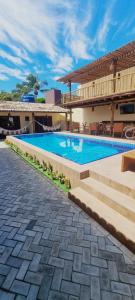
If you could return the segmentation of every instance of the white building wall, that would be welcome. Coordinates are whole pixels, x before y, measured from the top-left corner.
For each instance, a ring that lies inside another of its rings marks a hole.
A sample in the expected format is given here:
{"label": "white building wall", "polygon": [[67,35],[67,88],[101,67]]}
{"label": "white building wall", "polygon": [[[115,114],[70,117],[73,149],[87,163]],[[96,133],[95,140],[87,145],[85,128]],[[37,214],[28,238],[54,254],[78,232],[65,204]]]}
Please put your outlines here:
{"label": "white building wall", "polygon": [[[106,105],[104,106],[100,106],[94,107],[94,111],[91,110],[93,109],[88,107],[86,108],[79,108],[73,109],[73,118],[72,116],[73,121],[78,122],[81,124],[84,122],[90,123],[95,122],[110,121],[111,117],[111,114],[110,105]],[[117,110],[115,107],[114,117],[114,121],[135,121],[135,113],[133,114],[120,114],[120,110],[119,106]]]}
{"label": "white building wall", "polygon": [[72,120],[75,122],[83,123],[84,121],[84,115],[83,117],[84,113],[84,109],[82,108],[76,108],[72,110],[73,114],[72,115]]}

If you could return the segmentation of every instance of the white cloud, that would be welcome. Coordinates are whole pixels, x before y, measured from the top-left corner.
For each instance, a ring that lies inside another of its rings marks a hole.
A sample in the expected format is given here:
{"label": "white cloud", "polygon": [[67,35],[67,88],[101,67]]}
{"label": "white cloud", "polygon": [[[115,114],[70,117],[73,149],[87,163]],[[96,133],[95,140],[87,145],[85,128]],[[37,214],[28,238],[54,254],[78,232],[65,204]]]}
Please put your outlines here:
{"label": "white cloud", "polygon": [[[21,1],[15,0],[0,0],[0,42],[10,48],[12,52],[12,55],[8,53],[6,58],[15,64],[21,65],[21,62],[26,61],[32,64],[32,57],[41,52],[44,57],[49,59],[52,66],[59,70],[65,70],[70,71],[75,60],[82,59],[89,59],[93,58],[89,52],[90,39],[87,33],[87,27],[91,20],[91,5],[89,4],[83,12],[78,16],[79,0],[74,0],[70,2],[69,0],[40,0],[36,1],[30,0],[25,0]],[[63,44],[61,47],[61,37],[63,40]],[[62,55],[65,49],[66,54]],[[33,64],[37,64],[34,60]],[[14,57],[16,54],[16,60]]]}
{"label": "white cloud", "polygon": [[113,37],[112,35],[112,39],[113,41],[115,37],[116,39],[116,36],[120,33],[123,28],[125,28],[125,27],[127,24],[127,20],[125,20],[118,25],[120,26],[117,26],[117,30],[115,31]]}
{"label": "white cloud", "polygon": [[0,64],[0,74],[6,77],[8,76],[9,77],[14,77],[18,79],[23,80],[25,79],[29,72],[28,70],[22,71],[20,69],[10,68],[2,64]]}
{"label": "white cloud", "polygon": [[[57,52],[56,47],[56,36],[58,28],[56,22],[56,18],[52,18],[54,17],[53,12],[51,15],[46,4],[43,0],[37,1],[28,0],[24,0],[21,2],[17,0],[11,0],[13,1],[7,0],[0,0],[0,8],[1,6],[0,15],[0,32],[1,42],[5,41],[9,42],[14,45],[18,44],[23,46],[25,50],[26,50],[32,53],[36,53],[38,51],[43,52],[47,55],[53,60],[56,56]],[[5,28],[8,35],[4,32]]]}
{"label": "white cloud", "polygon": [[76,17],[76,11],[72,11],[70,15],[66,16],[64,16],[65,18],[65,25],[64,32],[66,45],[69,49],[76,60],[81,59],[94,59],[93,55],[91,55],[89,49],[90,49],[91,41],[90,37],[87,34],[87,28],[90,23],[92,19],[92,7],[90,3],[88,3],[88,8],[86,4],[85,11],[86,12],[82,12],[82,16],[80,18],[78,14]]}
{"label": "white cloud", "polygon": [[[0,43],[4,45],[4,50],[0,49],[0,56],[11,62],[14,65],[12,69],[6,66],[0,73],[2,77],[12,76],[22,80],[26,74],[25,67],[28,63],[28,68],[30,68],[39,74],[49,70],[52,75],[56,78],[72,70],[75,64],[79,59],[92,60],[95,58],[93,54],[95,50],[105,50],[107,37],[110,30],[114,24],[113,15],[114,6],[117,0],[106,1],[102,4],[105,9],[103,17],[100,20],[99,26],[95,23],[93,5],[94,1],[85,0],[85,5],[80,5],[80,0],[25,0],[21,1],[17,0],[0,0]],[[91,30],[90,26],[93,20],[94,27],[95,36],[92,39],[90,35]],[[125,20],[123,21],[115,34],[116,35],[124,28]],[[38,54],[42,56],[38,59],[42,59],[41,67],[39,64],[39,60],[35,61]],[[95,14],[98,20],[98,11],[96,11]],[[96,9],[100,9],[100,4],[98,4]],[[8,51],[5,51],[7,46]],[[105,2],[107,4],[105,8]],[[9,55],[9,49],[11,50]]]}
{"label": "white cloud", "polygon": [[130,32],[128,29],[128,33],[127,31],[126,35],[134,35],[135,33],[135,16],[133,16],[133,17],[129,19],[128,17],[128,23],[127,21],[126,28],[128,28],[129,29],[130,27]]}
{"label": "white cloud", "polygon": [[4,74],[0,73],[0,79],[1,81],[5,81],[9,79],[9,77]]}
{"label": "white cloud", "polygon": [[32,63],[32,60],[25,49],[22,49],[20,46],[20,48],[14,45],[10,44],[9,47],[13,52],[13,53],[22,59],[22,60]]}
{"label": "white cloud", "polygon": [[9,54],[5,51],[1,49],[0,50],[0,57],[4,58],[5,59],[14,64],[19,65],[24,65],[24,63],[20,57],[13,56]]}
{"label": "white cloud", "polygon": [[52,77],[54,81],[56,81],[61,77],[59,76],[54,76]]}
{"label": "white cloud", "polygon": [[90,41],[84,36],[82,36],[82,38],[80,33],[80,38],[79,38],[76,40],[73,39],[71,43],[72,49],[72,53],[75,53],[75,58],[78,59],[80,58],[89,60],[93,60],[94,58],[94,56],[90,54],[89,55],[88,48],[89,46],[90,48]]}
{"label": "white cloud", "polygon": [[103,20],[100,25],[97,32],[95,42],[96,40],[99,50],[105,51],[105,43],[107,36],[108,33],[110,29],[110,25],[112,25],[112,14],[113,10],[116,0],[115,0],[111,2],[111,4],[109,3],[105,12]]}
{"label": "white cloud", "polygon": [[65,71],[68,72],[72,69],[73,65],[73,61],[72,57],[68,56],[70,55],[65,54],[65,55],[59,57],[57,63],[53,65],[55,66],[53,68],[52,66],[52,71],[56,73],[56,72],[59,73],[65,73]]}
{"label": "white cloud", "polygon": [[37,76],[41,74],[44,74],[45,72],[45,71],[42,66],[38,65],[33,67],[34,72],[32,71],[33,74],[35,72],[36,77]]}

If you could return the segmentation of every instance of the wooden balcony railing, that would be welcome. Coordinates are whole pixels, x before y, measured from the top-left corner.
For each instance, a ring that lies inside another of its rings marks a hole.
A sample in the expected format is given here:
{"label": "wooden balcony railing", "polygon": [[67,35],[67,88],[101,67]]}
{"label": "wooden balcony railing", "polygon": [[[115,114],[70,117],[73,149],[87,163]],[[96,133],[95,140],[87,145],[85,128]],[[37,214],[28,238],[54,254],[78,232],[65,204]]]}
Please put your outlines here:
{"label": "wooden balcony railing", "polygon": [[103,96],[107,96],[120,93],[135,91],[135,73],[130,73],[132,74],[127,74],[118,76],[118,74],[116,78],[107,80],[100,82],[90,82],[89,86],[87,87],[82,87],[76,90],[71,92],[71,98],[69,93],[67,93],[62,95],[62,101],[63,105],[65,103],[77,101],[82,100],[92,100],[95,98]]}

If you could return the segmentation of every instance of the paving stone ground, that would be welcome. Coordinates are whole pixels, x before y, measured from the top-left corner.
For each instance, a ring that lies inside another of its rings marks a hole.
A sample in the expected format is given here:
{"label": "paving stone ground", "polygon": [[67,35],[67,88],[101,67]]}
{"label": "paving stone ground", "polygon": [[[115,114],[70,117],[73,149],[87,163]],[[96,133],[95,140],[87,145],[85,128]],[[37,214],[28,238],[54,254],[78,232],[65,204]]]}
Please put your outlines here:
{"label": "paving stone ground", "polygon": [[100,299],[105,300],[128,300],[135,299],[135,256],[130,252],[77,206],[69,200],[67,196],[39,174],[18,157],[9,149],[0,147],[0,152],[0,300],[73,300],[96,300]]}

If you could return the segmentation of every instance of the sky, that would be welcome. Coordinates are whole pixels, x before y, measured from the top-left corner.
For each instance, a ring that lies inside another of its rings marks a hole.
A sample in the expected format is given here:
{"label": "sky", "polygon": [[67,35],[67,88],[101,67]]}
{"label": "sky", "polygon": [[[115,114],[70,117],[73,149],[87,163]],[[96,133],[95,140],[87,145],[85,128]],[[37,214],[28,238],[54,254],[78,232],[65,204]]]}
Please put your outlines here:
{"label": "sky", "polygon": [[41,80],[47,80],[49,88],[58,88],[64,91],[68,88],[64,85],[57,82],[57,79],[72,71],[93,61],[109,52],[114,50],[135,39],[135,0],[21,0],[0,0],[0,90],[4,90],[9,91],[15,89],[16,84],[24,80],[29,73],[33,73]]}

